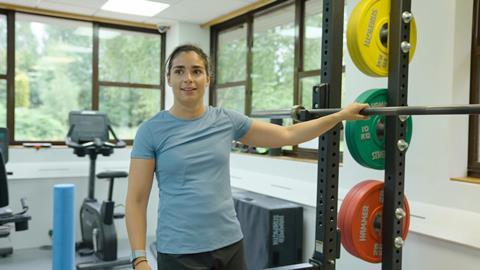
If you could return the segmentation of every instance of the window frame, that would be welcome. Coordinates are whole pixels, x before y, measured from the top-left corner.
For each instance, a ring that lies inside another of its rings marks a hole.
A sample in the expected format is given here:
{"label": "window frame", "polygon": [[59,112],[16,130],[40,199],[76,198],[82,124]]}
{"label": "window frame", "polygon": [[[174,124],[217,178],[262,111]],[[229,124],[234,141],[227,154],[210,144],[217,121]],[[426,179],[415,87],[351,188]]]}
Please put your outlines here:
{"label": "window frame", "polygon": [[[246,72],[245,87],[245,107],[244,111],[246,115],[250,116],[252,112],[252,81],[250,76],[252,71],[253,24],[254,18],[260,15],[265,15],[269,13],[288,6],[293,5],[295,9],[295,17],[294,21],[295,35],[294,47],[293,100],[293,104],[299,104],[302,97],[301,86],[301,80],[310,77],[321,76],[321,69],[311,70],[304,70],[305,13],[306,2],[315,0],[283,0],[272,3],[251,11],[222,23],[211,26],[210,30],[210,55],[214,71],[213,75],[217,74],[217,63],[218,39],[221,32],[238,26],[243,24],[247,24],[247,51]],[[318,149],[302,148],[296,145],[290,150],[282,149],[280,156],[286,156],[307,159],[317,159]],[[230,83],[217,85],[215,80],[211,80],[210,87],[209,103],[214,106],[216,105],[217,92],[218,88],[222,88]],[[345,72],[345,66],[343,66],[343,72]]]}
{"label": "window frame", "polygon": [[[480,61],[480,0],[474,0],[473,6],[472,31],[471,56],[470,93],[470,104],[479,104],[480,102]],[[479,145],[478,141],[479,137],[479,115],[469,115],[468,150],[468,164],[467,175],[471,177],[480,177],[480,163],[478,155],[479,153]]]}
{"label": "window frame", "polygon": [[[164,74],[165,70],[166,38],[166,33],[160,33],[154,29],[143,28],[136,26],[132,26],[82,19],[65,17],[58,15],[48,15],[32,12],[18,11],[6,9],[0,9],[0,14],[5,14],[7,17],[7,71],[6,75],[0,74],[0,79],[6,79],[7,83],[7,110],[6,114],[7,120],[7,124],[10,140],[10,145],[21,145],[28,142],[50,143],[53,145],[65,145],[65,141],[45,141],[37,140],[33,141],[15,140],[15,34],[16,14],[24,14],[73,21],[87,22],[92,24],[92,78],[92,90],[91,110],[98,110],[99,106],[99,90],[101,86],[117,87],[122,88],[157,89],[160,91],[159,111],[165,109],[165,78]],[[99,78],[99,32],[100,28],[107,28],[115,30],[123,30],[146,33],[155,34],[159,36],[160,40],[160,85],[147,84],[125,83],[101,81]],[[129,139],[124,141],[131,146],[134,141]]]}

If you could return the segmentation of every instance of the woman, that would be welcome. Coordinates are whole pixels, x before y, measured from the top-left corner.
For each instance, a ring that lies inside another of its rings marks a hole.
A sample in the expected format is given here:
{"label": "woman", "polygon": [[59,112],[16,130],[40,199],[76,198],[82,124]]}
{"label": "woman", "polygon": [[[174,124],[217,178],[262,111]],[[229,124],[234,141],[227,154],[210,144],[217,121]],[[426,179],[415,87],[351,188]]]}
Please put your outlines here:
{"label": "woman", "polygon": [[285,145],[295,145],[319,136],[344,120],[366,119],[358,113],[369,105],[353,104],[337,113],[314,120],[288,127],[284,127],[250,119],[242,114],[225,109],[205,106],[203,101],[205,90],[211,80],[207,55],[200,48],[190,45],[176,47],[167,60],[167,80],[173,91],[174,97],[173,106],[167,111],[162,111],[141,125],[137,133],[132,150],[126,207],[126,221],[129,239],[132,250],[132,258],[135,269],[150,269],[145,257],[146,219],[146,210],[155,172],[160,192],[160,201],[158,213],[157,242],[158,255],[157,260],[158,269],[226,269],[230,270],[245,269],[242,234],[235,212],[230,188],[229,157],[232,140],[238,140],[247,145],[276,148]]}

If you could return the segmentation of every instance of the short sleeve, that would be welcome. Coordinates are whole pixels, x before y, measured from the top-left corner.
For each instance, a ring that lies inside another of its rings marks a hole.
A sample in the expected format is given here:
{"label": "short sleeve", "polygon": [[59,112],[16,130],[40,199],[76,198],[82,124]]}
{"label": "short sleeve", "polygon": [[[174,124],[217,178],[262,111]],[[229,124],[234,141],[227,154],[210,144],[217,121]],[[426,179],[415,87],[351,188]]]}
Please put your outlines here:
{"label": "short sleeve", "polygon": [[140,159],[155,159],[155,148],[153,143],[153,139],[151,129],[147,122],[144,122],[139,128],[137,132],[133,143],[133,147],[131,153],[131,158]]}
{"label": "short sleeve", "polygon": [[226,113],[229,117],[232,122],[234,129],[234,140],[238,140],[244,136],[248,131],[250,128],[252,124],[252,119],[251,119],[243,114],[240,113],[232,110],[224,109]]}

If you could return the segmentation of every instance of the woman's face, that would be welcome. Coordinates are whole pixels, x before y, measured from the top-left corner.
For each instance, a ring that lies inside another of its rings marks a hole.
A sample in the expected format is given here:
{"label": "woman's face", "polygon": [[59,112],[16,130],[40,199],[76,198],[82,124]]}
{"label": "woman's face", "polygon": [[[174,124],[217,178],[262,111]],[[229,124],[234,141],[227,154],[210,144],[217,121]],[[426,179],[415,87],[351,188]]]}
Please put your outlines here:
{"label": "woman's face", "polygon": [[205,90],[209,83],[210,82],[204,62],[196,52],[190,51],[188,52],[180,52],[172,61],[172,66],[168,78],[168,85],[172,88],[174,96],[176,102],[180,102],[182,105],[189,106],[194,106],[199,104],[203,104],[203,98]]}

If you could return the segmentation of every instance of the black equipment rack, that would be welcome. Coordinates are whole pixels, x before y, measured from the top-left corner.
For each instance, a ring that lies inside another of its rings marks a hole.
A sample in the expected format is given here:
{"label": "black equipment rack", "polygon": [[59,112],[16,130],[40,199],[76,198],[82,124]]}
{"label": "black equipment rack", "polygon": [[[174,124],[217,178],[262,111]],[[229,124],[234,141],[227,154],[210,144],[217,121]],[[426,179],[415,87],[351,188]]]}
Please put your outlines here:
{"label": "black equipment rack", "polygon": [[[397,142],[405,139],[406,129],[406,125],[399,117],[391,116],[386,116],[385,141],[385,172],[384,201],[382,231],[382,270],[401,270],[402,266],[402,248],[403,244],[402,235],[403,219],[395,217],[396,208],[403,208],[404,192],[405,158],[405,153],[397,147]],[[411,0],[391,0],[391,6],[389,32],[389,66],[388,89],[388,106],[407,106],[409,59],[409,47],[404,47],[409,44],[411,9]]]}
{"label": "black equipment rack", "polygon": [[[318,156],[316,213],[315,234],[315,248],[309,263],[273,268],[278,270],[289,269],[305,270],[309,269],[330,270],[335,270],[336,259],[340,258],[341,234],[337,227],[338,189],[339,159],[340,153],[339,148],[341,123],[328,132],[319,137]],[[400,150],[397,144],[400,140],[404,140],[406,132],[405,118],[394,115],[386,116],[385,141],[386,149],[383,222],[383,232],[382,270],[402,270],[402,224],[401,215],[395,215],[397,209],[403,207],[404,191],[405,149]],[[337,108],[341,108],[341,91],[343,44],[344,0],[323,0],[323,7],[321,74],[321,84],[314,87],[312,107],[319,110]],[[388,106],[407,106],[408,80],[409,40],[411,11],[411,0],[391,0],[391,7],[389,31],[389,57]]]}
{"label": "black equipment rack", "polygon": [[[337,228],[338,184],[340,146],[340,139],[341,123],[323,135],[319,139],[318,153],[316,217],[315,230],[315,248],[310,263],[323,270],[335,270],[335,260],[340,257],[340,233]],[[323,0],[323,6],[321,76],[321,85],[314,88],[313,93],[312,107],[316,109],[331,108],[341,108],[342,73],[344,10],[344,0]]]}

